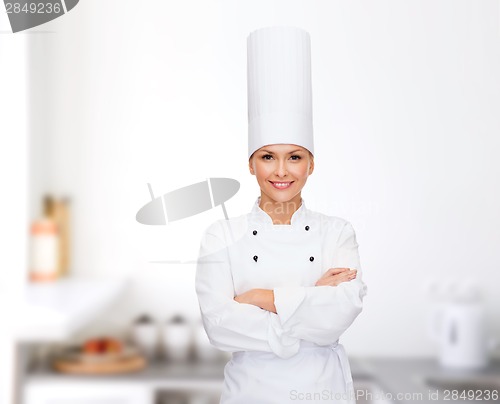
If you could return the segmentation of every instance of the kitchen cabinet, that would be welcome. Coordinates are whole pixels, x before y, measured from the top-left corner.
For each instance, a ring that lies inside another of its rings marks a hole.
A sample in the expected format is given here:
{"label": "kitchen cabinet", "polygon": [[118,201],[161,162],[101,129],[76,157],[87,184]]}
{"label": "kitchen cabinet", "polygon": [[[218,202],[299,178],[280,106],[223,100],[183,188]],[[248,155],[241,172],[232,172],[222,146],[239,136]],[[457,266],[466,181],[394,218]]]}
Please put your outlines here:
{"label": "kitchen cabinet", "polygon": [[47,383],[28,383],[25,393],[24,403],[27,404],[152,404],[152,398],[151,392],[147,387],[138,385],[127,386],[122,383],[115,383],[75,382],[64,380]]}
{"label": "kitchen cabinet", "polygon": [[36,369],[28,373],[25,382],[23,392],[23,404],[141,404],[218,404],[222,388],[224,367],[226,362],[221,360],[210,362],[202,362],[177,363],[161,361],[151,362],[144,370],[135,373],[116,375],[74,375],[57,373],[48,366]]}

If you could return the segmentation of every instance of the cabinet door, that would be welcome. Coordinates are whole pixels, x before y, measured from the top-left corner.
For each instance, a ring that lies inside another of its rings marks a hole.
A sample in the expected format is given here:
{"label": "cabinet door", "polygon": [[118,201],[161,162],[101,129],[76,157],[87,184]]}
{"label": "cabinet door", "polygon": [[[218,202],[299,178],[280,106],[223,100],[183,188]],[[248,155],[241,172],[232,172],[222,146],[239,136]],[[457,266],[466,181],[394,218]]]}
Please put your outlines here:
{"label": "cabinet door", "polygon": [[132,386],[121,383],[108,383],[104,381],[100,383],[93,382],[89,383],[83,382],[79,383],[73,382],[61,381],[57,383],[46,383],[29,384],[25,389],[24,404],[153,404],[152,394],[145,386]]}

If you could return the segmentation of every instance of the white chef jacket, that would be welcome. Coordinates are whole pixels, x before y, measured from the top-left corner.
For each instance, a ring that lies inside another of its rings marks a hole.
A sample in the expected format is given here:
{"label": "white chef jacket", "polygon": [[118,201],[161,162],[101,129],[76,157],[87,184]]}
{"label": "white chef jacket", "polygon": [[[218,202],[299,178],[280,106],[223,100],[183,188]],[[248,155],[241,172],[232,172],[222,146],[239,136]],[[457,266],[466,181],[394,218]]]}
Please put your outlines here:
{"label": "white chef jacket", "polygon": [[[222,351],[232,352],[232,357],[224,368],[224,384],[220,403],[228,404],[281,404],[287,402],[316,402],[355,403],[351,372],[346,352],[338,340],[362,310],[362,302],[367,289],[363,282],[355,233],[350,223],[338,217],[329,216],[307,209],[303,197],[300,206],[292,216],[290,225],[274,225],[270,216],[259,207],[259,196],[250,213],[234,218],[218,220],[207,228],[202,238],[196,273],[195,285],[204,326],[211,344]],[[255,288],[273,289],[277,314],[252,305],[236,302],[233,297]],[[316,281],[331,267],[357,268],[357,278],[334,286],[314,286]]]}

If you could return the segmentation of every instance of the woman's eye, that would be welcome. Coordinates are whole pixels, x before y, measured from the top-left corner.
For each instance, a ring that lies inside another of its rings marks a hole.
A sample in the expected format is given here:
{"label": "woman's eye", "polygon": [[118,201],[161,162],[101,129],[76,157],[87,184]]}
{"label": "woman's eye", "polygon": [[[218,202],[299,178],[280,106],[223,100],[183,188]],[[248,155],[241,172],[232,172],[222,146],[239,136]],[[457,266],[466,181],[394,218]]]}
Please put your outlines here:
{"label": "woman's eye", "polygon": [[265,154],[267,155],[263,155],[262,158],[266,160],[268,160],[273,157],[269,154]]}
{"label": "woman's eye", "polygon": [[299,160],[302,158],[300,156],[296,155],[292,155],[291,158],[295,160]]}

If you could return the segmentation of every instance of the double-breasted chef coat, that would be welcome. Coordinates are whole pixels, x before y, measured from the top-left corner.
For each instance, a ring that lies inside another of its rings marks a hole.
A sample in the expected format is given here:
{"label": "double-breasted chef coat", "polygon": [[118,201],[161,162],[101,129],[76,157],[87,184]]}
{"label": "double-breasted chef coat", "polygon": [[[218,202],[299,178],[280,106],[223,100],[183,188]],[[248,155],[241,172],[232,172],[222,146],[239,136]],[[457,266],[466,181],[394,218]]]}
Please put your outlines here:
{"label": "double-breasted chef coat", "polygon": [[[362,310],[362,302],[367,288],[363,282],[355,233],[350,223],[338,217],[329,216],[307,209],[303,197],[300,206],[292,216],[290,225],[274,225],[269,215],[259,207],[259,196],[250,213],[229,220],[221,219],[208,227],[202,238],[196,273],[195,285],[204,326],[211,344],[222,351],[232,352],[232,357],[223,369],[225,378],[220,402],[226,404],[280,404],[288,402],[316,402],[355,403],[351,372],[346,352],[338,340]],[[273,289],[277,314],[253,305],[236,302],[234,297],[254,288]],[[356,279],[333,286],[314,286],[316,281],[330,268],[345,267],[358,270]]]}

